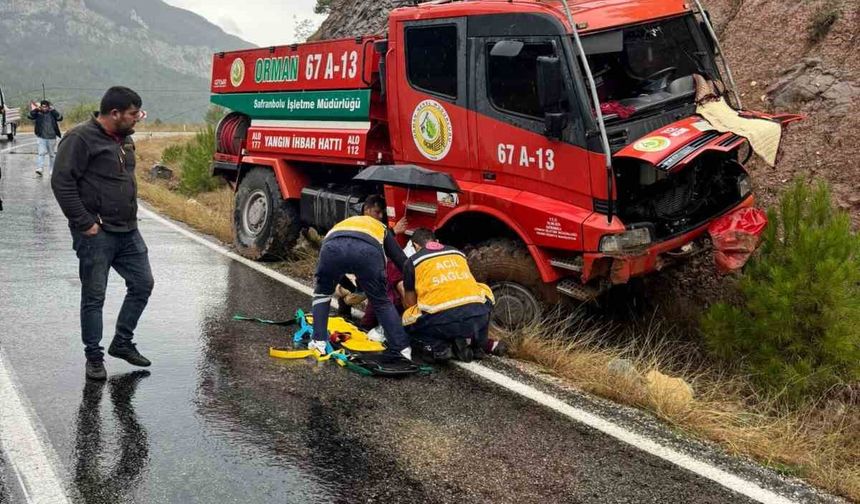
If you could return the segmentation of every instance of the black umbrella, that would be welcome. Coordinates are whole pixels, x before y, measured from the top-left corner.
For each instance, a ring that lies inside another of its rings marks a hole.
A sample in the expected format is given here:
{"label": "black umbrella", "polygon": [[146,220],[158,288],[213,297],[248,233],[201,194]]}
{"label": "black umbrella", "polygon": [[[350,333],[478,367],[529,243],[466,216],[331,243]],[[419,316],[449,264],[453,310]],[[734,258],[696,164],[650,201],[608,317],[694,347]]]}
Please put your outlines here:
{"label": "black umbrella", "polygon": [[455,180],[449,174],[431,170],[414,165],[374,165],[363,170],[352,179],[354,180],[372,182],[415,189],[426,189],[447,192],[461,192]]}

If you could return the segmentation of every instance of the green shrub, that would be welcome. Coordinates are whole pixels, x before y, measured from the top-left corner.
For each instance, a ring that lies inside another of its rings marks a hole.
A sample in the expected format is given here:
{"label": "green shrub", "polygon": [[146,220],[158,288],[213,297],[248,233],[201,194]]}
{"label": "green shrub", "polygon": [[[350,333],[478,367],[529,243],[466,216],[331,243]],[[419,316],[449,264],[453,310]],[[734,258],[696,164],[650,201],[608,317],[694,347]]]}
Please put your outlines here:
{"label": "green shrub", "polygon": [[849,215],[833,208],[829,188],[823,182],[814,187],[798,181],[782,196],[778,214],[773,208],[769,212],[769,226],[764,235],[761,249],[747,266],[738,283],[738,299],[733,303],[718,303],[708,310],[702,320],[702,329],[710,350],[723,359],[740,363],[764,391],[778,396],[787,403],[798,403],[810,400],[839,382],[860,380],[860,239],[852,232]]}
{"label": "green shrub", "polygon": [[215,135],[214,128],[210,125],[197,133],[194,139],[184,146],[181,159],[181,169],[179,189],[183,194],[191,195],[212,190],[220,186],[220,179],[211,176],[210,168],[215,150]]}
{"label": "green shrub", "polygon": [[204,117],[205,124],[215,127],[220,121],[228,112],[226,108],[216,105],[210,105]]}
{"label": "green shrub", "polygon": [[326,14],[330,13],[331,9],[332,0],[317,0],[313,11],[317,14]]}
{"label": "green shrub", "polygon": [[167,165],[174,164],[180,161],[185,151],[184,145],[180,144],[174,144],[165,148],[161,156],[161,161]]}
{"label": "green shrub", "polygon": [[82,123],[89,120],[92,116],[94,111],[99,110],[99,104],[95,103],[79,103],[70,109],[63,111],[64,121],[68,128],[70,128],[74,125]]}
{"label": "green shrub", "polygon": [[[33,121],[29,119],[28,115],[30,111],[30,101],[26,101],[16,106],[20,109],[21,118],[19,122],[19,127],[32,125]],[[15,108],[11,104],[9,106]]]}
{"label": "green shrub", "polygon": [[807,39],[810,44],[815,44],[823,40],[829,33],[834,25],[840,18],[842,14],[835,2],[831,1],[818,9],[812,18],[808,27]]}

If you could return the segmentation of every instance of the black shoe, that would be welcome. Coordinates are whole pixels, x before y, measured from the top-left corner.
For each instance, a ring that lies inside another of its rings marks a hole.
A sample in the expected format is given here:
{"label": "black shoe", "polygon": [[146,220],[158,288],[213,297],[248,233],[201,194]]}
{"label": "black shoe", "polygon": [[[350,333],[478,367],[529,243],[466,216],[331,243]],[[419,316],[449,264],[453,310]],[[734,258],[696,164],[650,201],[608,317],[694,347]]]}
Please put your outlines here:
{"label": "black shoe", "polygon": [[430,345],[412,344],[412,353],[413,361],[429,364],[444,364],[452,358],[452,354],[450,346],[447,345],[442,348],[435,348]]}
{"label": "black shoe", "polygon": [[85,371],[87,379],[102,381],[106,380],[107,376],[106,370],[104,366],[103,361],[99,361],[87,360],[85,367]]}
{"label": "black shoe", "polygon": [[412,353],[412,357],[414,361],[423,363],[432,364],[433,362],[433,357],[432,348],[428,345],[423,345],[414,343],[411,345]]}
{"label": "black shoe", "polygon": [[461,338],[457,338],[452,345],[452,349],[454,356],[459,360],[467,363],[473,361],[473,354],[472,350],[469,346],[465,339]]}
{"label": "black shoe", "polygon": [[147,367],[151,365],[150,361],[138,352],[134,343],[121,344],[119,345],[112,343],[108,350],[108,355],[124,360],[133,365],[143,367]]}
{"label": "black shoe", "polygon": [[441,363],[449,361],[452,357],[452,351],[450,346],[446,346],[441,350],[437,349],[432,352],[433,358],[436,363]]}
{"label": "black shoe", "polygon": [[491,339],[490,348],[491,346],[490,352],[492,355],[499,356],[505,356],[508,352],[508,348],[507,344],[503,341],[498,340],[492,341]]}

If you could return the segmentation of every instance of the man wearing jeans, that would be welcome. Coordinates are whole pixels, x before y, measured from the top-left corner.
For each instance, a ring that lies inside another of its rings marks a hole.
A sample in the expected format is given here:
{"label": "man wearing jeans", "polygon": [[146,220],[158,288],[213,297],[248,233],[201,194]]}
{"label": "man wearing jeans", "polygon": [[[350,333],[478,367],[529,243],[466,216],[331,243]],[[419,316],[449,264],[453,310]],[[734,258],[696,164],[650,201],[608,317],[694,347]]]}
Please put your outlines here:
{"label": "man wearing jeans", "polygon": [[73,247],[79,259],[79,274],[82,286],[80,314],[82,337],[85,348],[87,378],[101,380],[106,379],[101,342],[102,336],[102,312],[109,271],[112,267],[126,281],[127,293],[118,317],[115,335],[107,353],[137,366],[150,366],[150,361],[141,355],[132,341],[134,331],[154,286],[146,245],[137,228],[137,196],[135,176],[135,154],[131,134],[141,115],[141,98],[132,89],[112,86],[103,96],[98,114],[88,121],[70,130],[59,144],[52,181],[53,192],[70,225]]}
{"label": "man wearing jeans", "polygon": [[34,132],[37,138],[38,148],[38,163],[36,171],[37,175],[42,176],[44,171],[50,177],[52,172],[55,159],[55,148],[57,140],[61,135],[58,123],[63,120],[63,116],[54,108],[48,100],[42,100],[39,107],[35,107],[35,103],[31,102],[31,110],[28,117],[34,121]]}

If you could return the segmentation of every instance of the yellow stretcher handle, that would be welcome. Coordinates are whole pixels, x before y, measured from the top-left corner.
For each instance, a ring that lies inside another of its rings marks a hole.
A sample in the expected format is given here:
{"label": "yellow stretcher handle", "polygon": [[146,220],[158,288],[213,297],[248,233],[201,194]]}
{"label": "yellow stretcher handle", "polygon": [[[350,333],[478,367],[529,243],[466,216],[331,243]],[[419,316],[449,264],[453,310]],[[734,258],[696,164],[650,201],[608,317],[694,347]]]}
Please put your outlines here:
{"label": "yellow stretcher handle", "polygon": [[269,354],[272,357],[284,359],[303,359],[311,356],[318,352],[314,350],[297,350],[278,348],[270,347]]}
{"label": "yellow stretcher handle", "polygon": [[331,357],[331,353],[324,355],[320,354],[317,350],[306,349],[302,350],[298,350],[270,347],[269,354],[272,357],[284,359],[304,359],[310,357],[314,357],[317,362],[321,362],[328,361]]}

